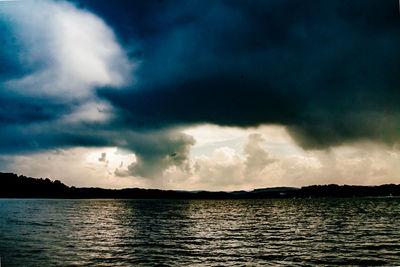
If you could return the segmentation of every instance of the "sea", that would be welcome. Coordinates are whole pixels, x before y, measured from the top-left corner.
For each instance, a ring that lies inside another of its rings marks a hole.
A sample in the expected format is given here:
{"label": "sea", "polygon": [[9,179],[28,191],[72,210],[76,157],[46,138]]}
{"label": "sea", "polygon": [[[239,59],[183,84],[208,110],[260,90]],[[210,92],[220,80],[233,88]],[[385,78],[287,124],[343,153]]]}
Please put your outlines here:
{"label": "sea", "polygon": [[0,247],[1,267],[12,266],[317,266],[357,265],[368,266],[387,266],[400,265],[400,198],[322,198],[318,199],[215,200],[130,200],[108,199],[0,199]]}

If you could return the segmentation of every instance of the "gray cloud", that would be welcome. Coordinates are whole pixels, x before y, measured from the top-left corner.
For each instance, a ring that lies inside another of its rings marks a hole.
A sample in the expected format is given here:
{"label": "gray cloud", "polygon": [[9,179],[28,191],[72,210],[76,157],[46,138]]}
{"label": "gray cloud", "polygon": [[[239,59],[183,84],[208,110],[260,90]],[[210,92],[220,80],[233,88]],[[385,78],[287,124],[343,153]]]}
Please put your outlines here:
{"label": "gray cloud", "polygon": [[137,71],[138,80],[135,89],[120,91],[100,90],[101,95],[123,110],[127,121],[136,127],[153,128],[205,122],[226,125],[244,127],[271,123],[285,125],[304,148],[324,148],[364,139],[394,144],[399,139],[399,95],[396,89],[400,84],[396,69],[399,61],[400,27],[397,4],[393,1],[294,1],[191,1],[189,5],[177,0],[163,3],[131,4],[147,14],[130,19],[123,16],[118,20],[99,3],[91,8],[115,24],[115,28],[127,43],[135,42],[138,56],[142,62]]}
{"label": "gray cloud", "polygon": [[106,152],[102,152],[104,153],[101,153],[101,155],[98,159],[98,161],[102,162],[106,162],[107,153]]}
{"label": "gray cloud", "polygon": [[[400,95],[397,89],[400,85],[397,65],[400,60],[400,24],[396,1],[361,0],[350,1],[309,1],[291,0],[269,1],[145,1],[115,1],[110,9],[108,1],[74,1],[68,2],[45,0],[10,2],[0,10],[0,27],[3,33],[0,37],[0,154],[32,153],[53,148],[115,146],[134,151],[137,161],[125,169],[119,168],[115,174],[151,177],[161,175],[170,168],[187,169],[190,147],[195,143],[192,137],[179,133],[179,127],[204,123],[245,127],[271,123],[285,125],[299,144],[305,148],[325,148],[364,139],[392,144],[397,143],[400,135]],[[252,136],[245,148],[247,172],[262,172],[262,166],[271,163],[267,153],[261,149],[259,136]],[[223,164],[212,168],[226,168]]]}
{"label": "gray cloud", "polygon": [[250,134],[248,138],[248,142],[244,145],[243,149],[243,153],[246,157],[245,163],[245,177],[252,177],[259,174],[267,165],[273,163],[278,159],[272,158],[266,150],[262,148],[260,144],[265,141],[262,135],[257,133],[253,133],[255,134]]}
{"label": "gray cloud", "polygon": [[196,143],[192,136],[173,131],[161,131],[159,132],[153,132],[142,134],[133,133],[126,139],[127,143],[124,147],[136,153],[136,161],[130,165],[125,169],[118,168],[114,173],[118,176],[133,176],[150,177],[154,178],[162,176],[164,171],[173,165],[186,171],[189,170],[189,165],[190,147]]}
{"label": "gray cloud", "polygon": [[[39,151],[60,147],[65,148],[76,146],[118,146],[135,152],[137,159],[135,166],[130,166],[130,175],[154,176],[170,166],[183,166],[188,157],[189,147],[194,141],[189,137],[171,130],[161,131],[136,131],[130,127],[113,120],[118,116],[117,110],[107,101],[96,96],[95,88],[103,86],[118,87],[134,81],[133,69],[134,59],[130,60],[118,43],[113,31],[100,18],[89,12],[63,1],[30,1],[2,4],[0,19],[1,27],[11,34],[18,45],[17,47],[3,34],[1,38],[2,49],[1,56],[10,67],[16,70],[16,75],[2,72],[0,83],[2,91],[0,98],[1,106],[0,110],[1,144],[0,153],[7,154],[35,153]],[[106,153],[98,160],[106,162]]]}

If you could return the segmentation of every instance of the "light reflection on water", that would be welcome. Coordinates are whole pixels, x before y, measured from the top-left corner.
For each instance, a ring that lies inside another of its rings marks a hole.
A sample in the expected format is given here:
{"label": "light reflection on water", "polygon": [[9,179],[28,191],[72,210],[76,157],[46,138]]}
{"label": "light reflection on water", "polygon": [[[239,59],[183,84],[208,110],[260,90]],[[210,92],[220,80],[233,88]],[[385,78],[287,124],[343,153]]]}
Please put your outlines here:
{"label": "light reflection on water", "polygon": [[230,265],[328,265],[347,264],[370,265],[400,265],[400,199],[313,199],[277,200],[63,200],[1,199],[0,204],[0,250],[3,266],[55,266],[59,265],[106,266],[154,265],[158,264],[174,266],[191,265],[213,266]]}

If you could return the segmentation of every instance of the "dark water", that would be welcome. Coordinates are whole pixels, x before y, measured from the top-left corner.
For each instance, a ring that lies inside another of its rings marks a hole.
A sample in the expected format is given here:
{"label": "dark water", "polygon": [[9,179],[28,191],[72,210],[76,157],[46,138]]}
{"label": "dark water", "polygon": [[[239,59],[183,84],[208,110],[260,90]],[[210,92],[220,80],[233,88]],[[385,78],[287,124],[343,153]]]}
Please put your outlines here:
{"label": "dark water", "polygon": [[153,266],[158,264],[168,266],[199,265],[203,266],[240,265],[292,265],[400,265],[400,199],[306,199],[284,200],[31,200],[2,199],[0,203],[0,252],[3,266],[130,266],[140,265]]}

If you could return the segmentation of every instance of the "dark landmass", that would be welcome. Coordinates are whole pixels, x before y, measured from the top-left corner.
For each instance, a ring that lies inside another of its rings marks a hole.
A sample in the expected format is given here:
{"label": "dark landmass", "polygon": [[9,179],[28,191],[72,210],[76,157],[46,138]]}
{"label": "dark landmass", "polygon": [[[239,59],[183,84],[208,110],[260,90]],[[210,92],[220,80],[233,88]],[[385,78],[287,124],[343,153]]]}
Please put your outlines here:
{"label": "dark landmass", "polygon": [[11,173],[0,173],[0,198],[110,198],[133,199],[250,199],[273,198],[299,198],[342,197],[377,197],[400,196],[400,185],[388,184],[377,186],[364,186],[342,185],[331,184],[329,185],[318,185],[306,186],[301,188],[283,187],[256,189],[252,191],[215,192],[205,191],[183,191],[133,188],[121,189],[85,188],[70,187],[57,180],[53,181],[47,178],[33,178]]}

